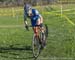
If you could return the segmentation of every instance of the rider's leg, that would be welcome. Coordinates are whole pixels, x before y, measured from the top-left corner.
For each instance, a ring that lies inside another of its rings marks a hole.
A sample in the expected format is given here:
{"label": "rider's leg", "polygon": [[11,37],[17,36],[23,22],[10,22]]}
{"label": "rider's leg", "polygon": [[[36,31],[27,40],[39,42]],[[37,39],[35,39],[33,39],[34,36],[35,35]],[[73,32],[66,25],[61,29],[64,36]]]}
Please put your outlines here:
{"label": "rider's leg", "polygon": [[42,40],[43,41],[41,41],[45,47],[46,43],[45,38],[46,38],[44,32],[45,30],[43,26],[43,20],[42,15],[37,21],[37,25],[40,25],[41,28],[40,29],[42,32],[42,37],[43,35]]}
{"label": "rider's leg", "polygon": [[39,35],[38,32],[38,28],[37,27],[33,27],[33,30],[36,37]]}
{"label": "rider's leg", "polygon": [[37,25],[41,25],[40,31],[41,30],[43,34],[44,32],[43,21],[43,17],[41,15],[40,17],[37,21]]}
{"label": "rider's leg", "polygon": [[39,43],[41,44],[41,41],[39,35],[39,27],[33,27],[33,30],[36,38],[39,39]]}
{"label": "rider's leg", "polygon": [[[44,41],[45,43],[45,39],[44,36],[45,38],[44,31],[43,22],[43,18],[41,16],[37,21],[37,25],[40,25],[37,30],[40,31],[38,30],[42,31],[42,37],[43,35],[42,39],[39,39],[41,44],[42,49],[44,47],[45,46]],[[42,45],[44,44],[44,46]],[[37,33],[38,33],[38,32],[37,31]],[[39,36],[38,35],[38,37],[39,37]]]}
{"label": "rider's leg", "polygon": [[37,21],[37,25],[40,25],[41,28],[39,29],[43,32],[41,33],[44,34],[44,30],[45,30],[43,26],[43,17],[41,15],[40,17]]}

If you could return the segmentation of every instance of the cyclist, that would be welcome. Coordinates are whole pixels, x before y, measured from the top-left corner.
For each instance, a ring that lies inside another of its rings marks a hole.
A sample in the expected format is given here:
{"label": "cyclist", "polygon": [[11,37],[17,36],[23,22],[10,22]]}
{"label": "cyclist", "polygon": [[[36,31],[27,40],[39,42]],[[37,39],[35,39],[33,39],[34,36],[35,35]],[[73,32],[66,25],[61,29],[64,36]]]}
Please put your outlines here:
{"label": "cyclist", "polygon": [[[30,18],[32,27],[35,35],[37,39],[38,38],[40,41],[40,45],[42,42],[39,37],[39,32],[38,34],[39,30],[39,29],[42,31],[42,35],[44,33],[43,24],[43,16],[42,18],[41,14],[39,14],[38,10],[31,8],[33,7],[29,4],[24,4],[24,19],[25,27],[28,31],[29,30],[27,21],[27,17]],[[41,27],[42,28],[40,28],[40,27]]]}

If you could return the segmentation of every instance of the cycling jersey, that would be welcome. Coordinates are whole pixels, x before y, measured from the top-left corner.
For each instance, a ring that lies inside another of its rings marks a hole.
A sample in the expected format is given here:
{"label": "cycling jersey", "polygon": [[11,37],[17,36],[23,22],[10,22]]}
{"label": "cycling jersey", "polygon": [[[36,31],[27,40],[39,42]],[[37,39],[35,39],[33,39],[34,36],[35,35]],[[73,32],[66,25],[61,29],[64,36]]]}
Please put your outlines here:
{"label": "cycling jersey", "polygon": [[37,20],[39,20],[40,16],[41,16],[37,10],[36,9],[32,9],[32,16],[30,17],[31,21],[33,27],[37,25]]}

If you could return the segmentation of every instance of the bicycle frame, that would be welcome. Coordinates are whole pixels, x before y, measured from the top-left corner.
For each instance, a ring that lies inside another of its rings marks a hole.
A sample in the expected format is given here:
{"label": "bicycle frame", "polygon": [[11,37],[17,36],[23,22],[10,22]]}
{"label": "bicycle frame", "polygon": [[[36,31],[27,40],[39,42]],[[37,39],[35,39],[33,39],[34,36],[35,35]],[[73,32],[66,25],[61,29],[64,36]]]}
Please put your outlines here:
{"label": "bicycle frame", "polygon": [[[35,34],[33,34],[32,47],[33,56],[37,58],[39,55],[41,51],[41,46],[39,42],[39,38],[38,40],[35,36]],[[40,25],[38,25],[39,27],[39,36],[42,41],[43,36],[42,35],[42,31],[40,27]],[[44,31],[44,34],[47,39],[48,36],[48,31],[47,31],[48,29],[47,25],[45,25],[44,28],[47,29],[47,30]],[[31,25],[28,27],[33,27]],[[36,50],[35,51],[35,49],[36,49]]]}

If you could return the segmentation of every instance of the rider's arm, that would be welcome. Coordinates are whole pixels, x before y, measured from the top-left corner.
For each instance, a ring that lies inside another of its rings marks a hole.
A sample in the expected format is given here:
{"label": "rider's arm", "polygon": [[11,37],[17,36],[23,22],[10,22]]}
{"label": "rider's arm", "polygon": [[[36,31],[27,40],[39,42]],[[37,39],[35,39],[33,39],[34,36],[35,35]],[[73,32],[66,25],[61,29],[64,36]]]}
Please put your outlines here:
{"label": "rider's arm", "polygon": [[24,22],[26,30],[30,31],[29,30],[27,20],[27,16],[24,17]]}
{"label": "rider's arm", "polygon": [[26,7],[24,5],[24,23],[26,26],[27,22],[27,16]]}
{"label": "rider's arm", "polygon": [[27,16],[25,12],[24,15],[24,24],[27,25]]}
{"label": "rider's arm", "polygon": [[28,28],[27,17],[28,17],[27,13],[25,9],[25,6],[24,9],[24,21],[25,27],[28,31],[29,29]]}

